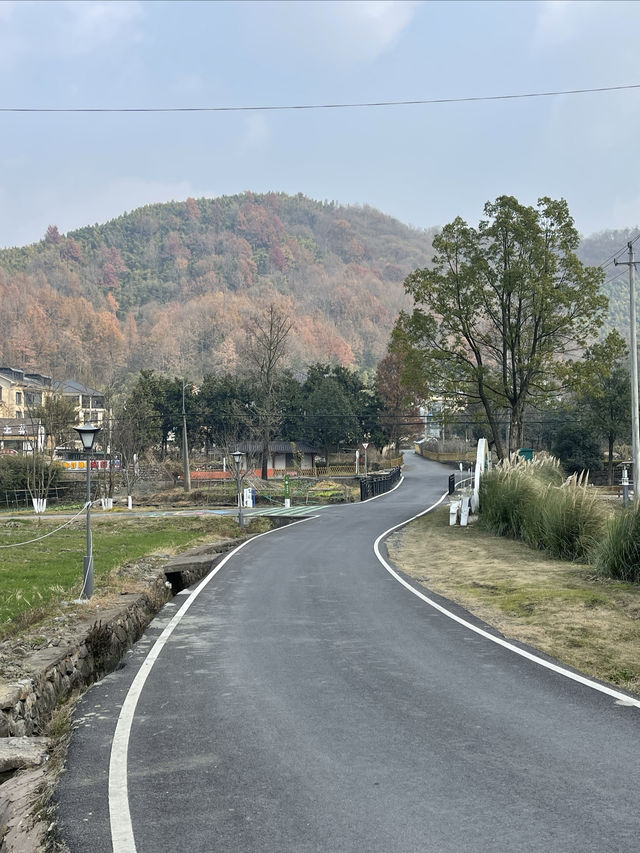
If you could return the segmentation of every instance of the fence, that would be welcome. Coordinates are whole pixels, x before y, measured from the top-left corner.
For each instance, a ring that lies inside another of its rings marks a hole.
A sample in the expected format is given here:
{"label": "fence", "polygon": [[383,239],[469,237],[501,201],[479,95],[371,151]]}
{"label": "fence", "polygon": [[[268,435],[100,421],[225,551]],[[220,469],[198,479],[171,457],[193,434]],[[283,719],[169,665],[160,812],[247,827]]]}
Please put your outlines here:
{"label": "fence", "polygon": [[356,476],[356,470],[355,463],[351,465],[340,465],[318,466],[315,470],[317,477],[321,477]]}
{"label": "fence", "polygon": [[414,446],[415,453],[422,456],[427,459],[441,463],[462,462],[466,462],[470,463],[475,461],[476,455],[476,451],[473,447],[468,450],[462,450],[455,452],[439,452],[434,449],[429,449],[417,443]]}
{"label": "fence", "polygon": [[403,456],[391,458],[384,460],[384,464],[392,468],[401,467],[403,463]]}
{"label": "fence", "polygon": [[384,473],[367,475],[360,480],[360,492],[361,500],[363,501],[384,493],[390,490],[399,482],[401,474],[401,468],[396,466],[392,471]]}
{"label": "fence", "polygon": [[[8,509],[31,508],[32,504],[29,491],[24,489],[13,489],[0,492],[0,509]],[[53,503],[77,499],[82,499],[82,490],[78,491],[73,485],[51,486],[47,499],[49,504]]]}

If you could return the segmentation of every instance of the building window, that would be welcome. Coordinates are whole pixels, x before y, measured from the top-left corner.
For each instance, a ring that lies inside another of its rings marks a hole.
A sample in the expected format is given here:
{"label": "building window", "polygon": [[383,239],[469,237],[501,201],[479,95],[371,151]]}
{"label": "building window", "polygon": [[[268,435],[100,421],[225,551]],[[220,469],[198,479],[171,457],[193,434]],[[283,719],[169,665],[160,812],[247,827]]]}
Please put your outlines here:
{"label": "building window", "polygon": [[25,401],[26,405],[31,407],[38,406],[42,406],[42,392],[25,392]]}
{"label": "building window", "polygon": [[18,391],[16,391],[16,396],[15,394],[16,401],[16,405],[21,405],[22,403],[22,393]]}
{"label": "building window", "polygon": [[15,417],[18,418],[22,418],[23,416],[22,410],[16,409]]}

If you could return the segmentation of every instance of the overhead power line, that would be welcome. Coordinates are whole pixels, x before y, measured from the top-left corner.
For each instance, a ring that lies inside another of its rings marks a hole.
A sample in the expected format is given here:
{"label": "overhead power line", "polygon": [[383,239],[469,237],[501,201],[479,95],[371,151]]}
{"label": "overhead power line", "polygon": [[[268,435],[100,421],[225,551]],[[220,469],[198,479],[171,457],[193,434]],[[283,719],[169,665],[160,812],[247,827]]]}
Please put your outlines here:
{"label": "overhead power line", "polygon": [[585,94],[640,89],[640,83],[615,86],[533,92],[527,93],[441,98],[341,103],[296,104],[282,105],[172,107],[0,107],[0,112],[45,113],[181,113],[214,112],[277,111],[343,109],[464,103],[527,99],[569,95]]}
{"label": "overhead power line", "polygon": [[[628,251],[628,243],[627,243],[603,262],[599,266],[604,269],[613,264],[615,265],[615,261],[623,254]],[[632,245],[636,243],[640,238],[640,232],[631,242]]]}

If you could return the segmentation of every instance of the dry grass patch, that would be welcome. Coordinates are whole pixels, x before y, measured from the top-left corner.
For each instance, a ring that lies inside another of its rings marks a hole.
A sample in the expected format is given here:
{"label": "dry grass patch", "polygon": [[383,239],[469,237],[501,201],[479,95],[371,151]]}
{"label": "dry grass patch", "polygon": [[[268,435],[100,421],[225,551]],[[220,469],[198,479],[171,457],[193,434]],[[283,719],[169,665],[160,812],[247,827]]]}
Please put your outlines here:
{"label": "dry grass patch", "polygon": [[527,643],[592,677],[618,685],[640,694],[640,587],[633,584],[598,578],[589,566],[553,560],[517,541],[495,537],[473,524],[468,527],[448,527],[448,508],[440,508],[398,531],[387,540],[389,554],[397,566],[432,590],[458,603],[499,630],[508,638]]}

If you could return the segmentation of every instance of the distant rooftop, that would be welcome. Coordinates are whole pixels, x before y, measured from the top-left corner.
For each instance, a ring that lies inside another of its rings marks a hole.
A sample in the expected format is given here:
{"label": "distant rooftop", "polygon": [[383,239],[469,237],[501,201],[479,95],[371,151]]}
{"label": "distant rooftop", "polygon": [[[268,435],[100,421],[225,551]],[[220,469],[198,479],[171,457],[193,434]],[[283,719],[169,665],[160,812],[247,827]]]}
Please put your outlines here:
{"label": "distant rooftop", "polygon": [[101,392],[75,380],[58,380],[52,384],[56,391],[65,394],[79,394],[93,396],[103,396],[102,392]]}

